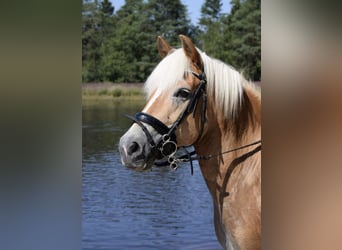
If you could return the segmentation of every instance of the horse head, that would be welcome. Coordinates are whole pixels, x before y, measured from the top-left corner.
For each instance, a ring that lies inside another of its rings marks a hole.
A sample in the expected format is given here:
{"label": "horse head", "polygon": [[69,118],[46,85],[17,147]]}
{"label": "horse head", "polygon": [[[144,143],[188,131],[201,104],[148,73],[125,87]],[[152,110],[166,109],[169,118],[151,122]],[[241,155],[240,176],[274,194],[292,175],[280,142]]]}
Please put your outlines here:
{"label": "horse head", "polygon": [[205,118],[205,98],[206,80],[204,72],[204,65],[199,51],[187,36],[179,35],[183,47],[175,49],[159,36],[157,40],[157,45],[159,53],[163,58],[148,78],[145,84],[145,88],[147,95],[147,102],[143,110],[133,117],[127,116],[135,122],[129,129],[120,139],[119,148],[122,163],[127,167],[137,170],[146,170],[151,168],[155,160],[174,155],[178,148],[187,145],[192,145],[201,135]]}

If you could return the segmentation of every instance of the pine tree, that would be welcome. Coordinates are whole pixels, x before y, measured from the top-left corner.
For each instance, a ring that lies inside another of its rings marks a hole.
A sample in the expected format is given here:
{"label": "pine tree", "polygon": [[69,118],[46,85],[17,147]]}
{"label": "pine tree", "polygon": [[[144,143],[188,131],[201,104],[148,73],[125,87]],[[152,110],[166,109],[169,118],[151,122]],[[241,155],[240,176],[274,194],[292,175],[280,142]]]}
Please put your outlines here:
{"label": "pine tree", "polygon": [[162,36],[165,39],[171,44],[178,44],[179,40],[178,35],[183,34],[191,37],[193,28],[190,21],[188,17],[187,8],[180,0],[149,0],[146,7],[147,9],[149,24],[153,29],[155,33],[155,37],[158,35]]}
{"label": "pine tree", "polygon": [[115,33],[105,41],[101,49],[103,56],[101,64],[102,66],[102,74],[105,80],[108,80],[114,82],[140,82],[143,80],[141,76],[141,70],[139,67],[139,61],[141,61],[144,40],[138,38],[140,34],[141,34],[145,17],[144,12],[144,5],[142,0],[126,0],[125,4],[122,7],[117,13],[115,19]]}
{"label": "pine tree", "polygon": [[260,0],[232,0],[232,9],[231,13],[225,20],[226,23],[224,32],[225,36],[224,41],[226,56],[229,60],[231,64],[239,70],[242,71],[247,78],[256,81],[260,81],[261,75],[261,23]]}
{"label": "pine tree", "polygon": [[127,0],[122,7],[115,15],[115,32],[111,38],[107,40],[101,48],[103,56],[101,64],[102,74],[105,80],[109,80],[115,82],[140,82],[145,81],[147,77],[151,72],[160,59],[156,46],[156,40],[158,35],[162,36],[172,44],[179,44],[178,34],[184,34],[190,36],[194,34],[194,30],[187,16],[187,11],[186,6],[182,4],[180,0],[149,0],[147,3],[142,0]]}
{"label": "pine tree", "polygon": [[112,16],[114,11],[114,6],[113,8],[112,3],[107,0],[103,0],[105,1],[101,2],[101,10],[105,15]]}
{"label": "pine tree", "polygon": [[221,21],[221,11],[222,5],[221,0],[206,0],[201,8],[201,17],[199,21],[201,30],[200,39],[201,43],[200,44],[202,49],[209,55],[222,60],[223,59],[222,46],[222,31],[223,27]]}
{"label": "pine tree", "polygon": [[99,47],[101,38],[100,30],[101,24],[101,15],[98,6],[98,2],[89,0],[83,0],[82,5],[82,78],[83,82],[101,81],[101,78],[98,65],[101,56],[97,48]]}
{"label": "pine tree", "polygon": [[83,68],[82,81],[87,82],[109,81],[116,82],[140,82],[145,81],[147,77],[151,72],[160,59],[156,46],[156,39],[159,34],[169,41],[170,44],[175,45],[179,44],[178,34],[183,34],[189,36],[195,41],[198,29],[193,26],[189,20],[186,6],[182,4],[180,0],[126,0],[125,3],[118,11],[114,13],[114,8],[108,0],[83,0],[82,21],[82,64]]}
{"label": "pine tree", "polygon": [[204,25],[205,26],[209,25],[214,22],[218,22],[220,17],[221,7],[222,9],[222,4],[220,0],[206,0],[202,6],[201,9],[201,15],[200,24]]}

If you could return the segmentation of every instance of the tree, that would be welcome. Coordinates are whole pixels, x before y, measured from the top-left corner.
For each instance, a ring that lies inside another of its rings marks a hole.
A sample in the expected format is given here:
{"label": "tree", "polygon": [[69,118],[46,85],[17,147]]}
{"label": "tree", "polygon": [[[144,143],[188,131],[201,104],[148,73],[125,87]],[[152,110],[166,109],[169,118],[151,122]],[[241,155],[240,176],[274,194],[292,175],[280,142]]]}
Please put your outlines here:
{"label": "tree", "polygon": [[101,9],[102,13],[106,14],[104,15],[112,16],[114,11],[114,6],[113,8],[112,3],[107,0],[103,0],[105,1],[101,2]]}
{"label": "tree", "polygon": [[222,38],[223,38],[222,34],[223,28],[221,20],[221,11],[222,5],[221,0],[206,0],[201,8],[201,17],[199,21],[200,25],[201,32],[200,37],[201,42],[200,44],[203,50],[210,55],[216,58],[223,60],[222,45]]}
{"label": "tree", "polygon": [[[189,36],[194,42],[198,43],[199,28],[194,26],[189,20],[186,6],[179,0],[126,0],[124,5],[115,13],[114,8],[109,0],[83,0],[82,5],[82,68],[83,72],[82,77],[83,82],[99,82],[103,81],[120,82],[144,82],[155,66],[161,59],[157,51],[156,44],[157,35],[164,37],[170,44],[175,45],[179,44],[179,34],[183,34]],[[207,37],[206,47],[214,56],[217,55],[219,59],[221,54],[222,32],[223,28],[219,21],[220,15],[221,1],[215,1],[220,4],[206,7],[205,18],[208,17],[205,23],[209,23],[210,19],[215,20],[208,27],[210,36]]]}
{"label": "tree", "polygon": [[188,17],[186,5],[182,4],[180,0],[149,0],[146,7],[148,16],[149,23],[150,27],[153,27],[152,32],[155,32],[155,36],[160,35],[170,43],[175,44],[179,42],[178,34],[183,34],[188,36],[192,36],[192,28],[191,23]]}
{"label": "tree", "polygon": [[231,14],[226,17],[225,23],[224,36],[225,54],[233,66],[242,71],[247,78],[255,81],[259,81],[261,77],[261,21],[260,0],[232,0],[232,9]]}
{"label": "tree", "polygon": [[188,18],[186,6],[182,4],[180,0],[149,0],[148,2],[141,0],[126,0],[125,3],[115,16],[115,31],[112,36],[105,41],[101,47],[103,56],[101,62],[101,73],[104,79],[115,82],[141,82],[146,80],[146,79],[160,59],[156,46],[156,40],[158,35],[162,36],[172,44],[179,44],[178,34],[184,34],[192,37],[195,32]]}
{"label": "tree", "polygon": [[99,47],[101,38],[100,29],[102,21],[97,1],[83,0],[82,3],[82,79],[84,82],[97,81],[101,80],[98,63],[101,57],[97,48]]}
{"label": "tree", "polygon": [[111,3],[107,0],[103,0],[102,2],[89,0],[83,0],[82,3],[82,78],[83,82],[98,82],[104,80],[102,72],[102,68],[101,63],[103,54],[101,52],[100,48],[105,40],[111,36],[114,31],[113,28],[113,20],[112,16],[114,11],[114,8]]}
{"label": "tree", "polygon": [[222,4],[220,0],[206,0],[202,6],[201,9],[201,15],[200,24],[204,25],[205,26],[209,25],[214,22],[218,22],[220,18],[221,13]]}
{"label": "tree", "polygon": [[145,21],[144,8],[144,4],[142,0],[126,0],[125,4],[122,7],[116,14],[115,19],[115,33],[102,44],[101,49],[103,56],[101,63],[102,67],[102,74],[104,79],[114,82],[140,82],[143,80],[141,76],[141,70],[145,71],[139,67],[144,48],[143,43],[147,41],[139,38],[143,30],[143,25]]}

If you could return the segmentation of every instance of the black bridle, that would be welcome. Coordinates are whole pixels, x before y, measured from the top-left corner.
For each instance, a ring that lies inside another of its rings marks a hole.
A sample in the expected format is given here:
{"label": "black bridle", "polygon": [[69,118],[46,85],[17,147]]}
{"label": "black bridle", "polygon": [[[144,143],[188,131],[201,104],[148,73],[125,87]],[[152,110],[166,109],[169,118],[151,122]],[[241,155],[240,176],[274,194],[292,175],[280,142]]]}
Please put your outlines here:
{"label": "black bridle", "polygon": [[[190,162],[191,168],[191,174],[193,174],[193,160],[208,160],[214,157],[240,150],[257,144],[261,144],[260,140],[242,146],[237,148],[228,150],[214,155],[194,156],[197,153],[195,151],[189,152],[186,148],[196,144],[202,136],[204,126],[206,122],[206,114],[207,100],[206,87],[207,81],[205,73],[198,74],[192,71],[191,72],[194,76],[200,80],[200,83],[190,97],[190,100],[185,110],[180,115],[174,123],[169,127],[158,119],[144,112],[139,112],[134,116],[125,114],[126,117],[132,120],[140,126],[145,134],[150,145],[153,156],[157,159],[168,158],[167,162],[155,162],[155,166],[165,166],[169,165],[172,169],[177,169],[180,162]],[[196,140],[192,144],[182,147],[186,150],[186,154],[177,158],[175,156],[178,149],[175,131],[181,123],[189,114],[193,113],[193,117],[195,117],[195,110],[196,112],[198,101],[202,95],[201,125],[200,132]],[[158,142],[154,141],[153,137],[144,124],[147,124],[154,128],[161,136]],[[261,145],[256,148],[258,152],[261,149]]]}
{"label": "black bridle", "polygon": [[[195,90],[191,95],[187,106],[183,112],[179,116],[175,122],[169,127],[162,122],[158,119],[146,113],[140,112],[135,115],[136,116],[124,115],[128,118],[132,120],[140,126],[145,134],[149,143],[151,147],[152,153],[157,159],[168,157],[168,162],[170,166],[175,170],[178,166],[178,161],[174,156],[178,149],[177,143],[177,139],[175,133],[176,129],[189,114],[193,113],[193,117],[195,117],[195,113],[199,99],[202,95],[201,127],[200,132],[197,139],[190,146],[196,143],[201,137],[203,132],[203,128],[206,121],[206,105],[207,101],[206,88],[207,81],[205,73],[198,74],[192,71],[190,72],[201,81]],[[160,140],[157,142],[154,141],[153,137],[144,124],[147,124],[154,128],[161,136]]]}

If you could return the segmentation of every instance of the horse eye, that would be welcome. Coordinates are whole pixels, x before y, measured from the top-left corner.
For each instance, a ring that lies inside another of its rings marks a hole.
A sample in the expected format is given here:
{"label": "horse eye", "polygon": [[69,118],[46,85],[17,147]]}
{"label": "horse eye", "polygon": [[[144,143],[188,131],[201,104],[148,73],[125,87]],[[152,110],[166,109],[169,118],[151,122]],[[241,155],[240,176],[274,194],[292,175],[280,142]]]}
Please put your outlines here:
{"label": "horse eye", "polygon": [[182,88],[178,90],[174,95],[176,97],[180,98],[184,98],[184,99],[189,97],[190,95],[190,90],[189,90],[185,88]]}

